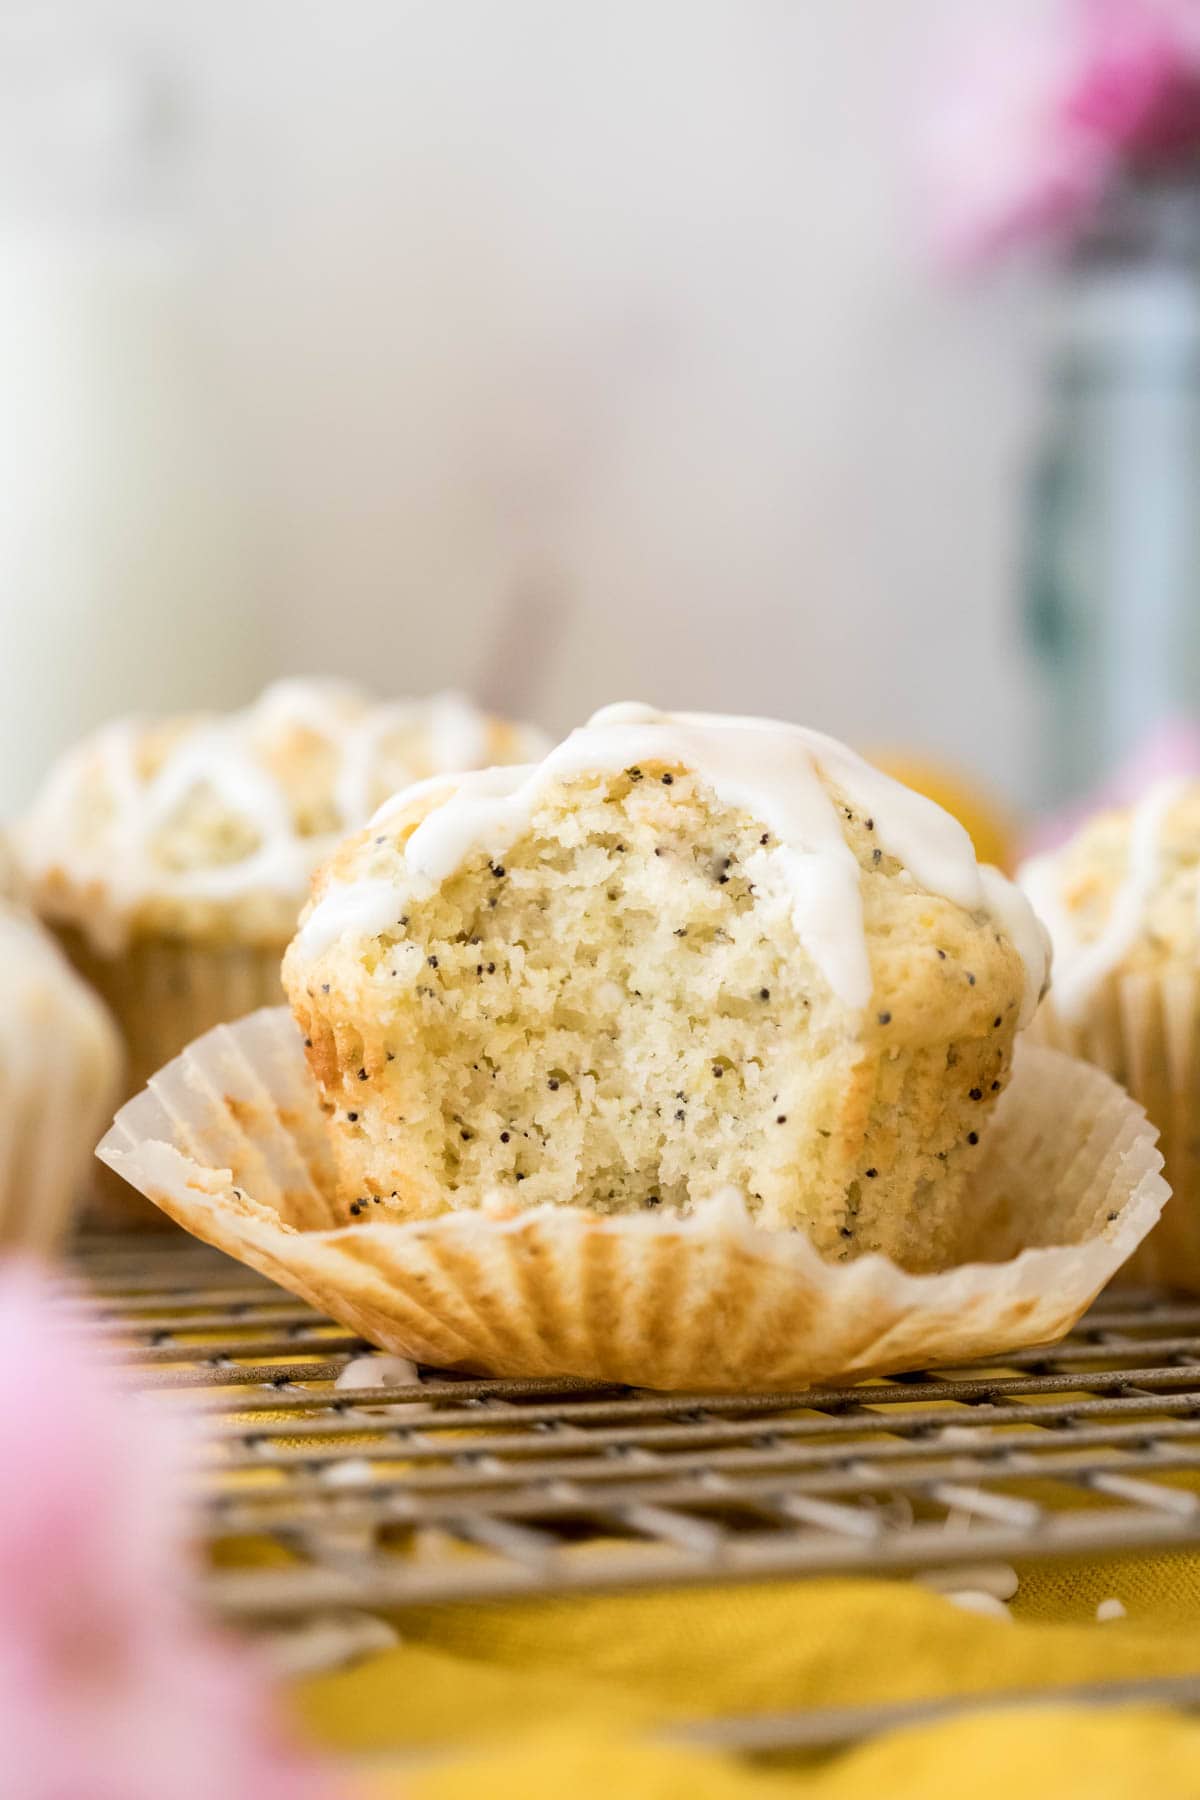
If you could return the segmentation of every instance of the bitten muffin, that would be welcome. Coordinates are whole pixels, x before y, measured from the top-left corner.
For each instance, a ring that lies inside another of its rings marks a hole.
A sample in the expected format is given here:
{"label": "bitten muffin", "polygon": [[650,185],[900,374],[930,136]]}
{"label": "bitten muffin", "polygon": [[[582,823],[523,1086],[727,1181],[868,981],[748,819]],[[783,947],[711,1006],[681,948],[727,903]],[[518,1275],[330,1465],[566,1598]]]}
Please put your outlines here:
{"label": "bitten muffin", "polygon": [[1047,972],[1044,938],[1027,902],[997,871],[978,867],[968,836],[950,816],[822,735],[760,720],[665,714],[627,706],[607,709],[530,771],[497,770],[420,784],[395,798],[326,867],[284,965],[284,981],[331,1127],[346,1218],[425,1218],[456,1209],[569,1205],[601,1215],[655,1210],[680,1215],[732,1189],[761,1227],[804,1229],[827,1258],[881,1251],[914,1271],[952,1260],[959,1196]]}
{"label": "bitten muffin", "polygon": [[55,766],[15,838],[32,905],[55,930],[72,960],[112,1007],[127,1041],[129,1091],[134,1091],[190,1040],[210,1027],[280,999],[279,964],[318,863],[398,785],[443,771],[530,758],[545,746],[533,730],[488,717],[454,695],[403,704],[381,704],[352,686],[316,680],[276,683],[244,712],[115,722],[77,746]]}
{"label": "bitten muffin", "polygon": [[1031,860],[1019,878],[1051,933],[1056,982],[1035,1023],[1037,1037],[1098,1064],[1129,1089],[1159,1128],[1167,1178],[1173,1193],[1159,1224],[1128,1267],[1134,1276],[1200,1291],[1200,1129],[1196,1115],[1200,1077],[1200,781],[1178,777],[1152,786],[1136,806],[1097,814],[1064,847]]}
{"label": "bitten muffin", "polygon": [[7,903],[0,903],[0,1249],[52,1250],[63,1237],[94,1171],[92,1152],[118,1097],[120,1061],[119,1035],[102,1004],[73,971],[49,934],[33,919]]}

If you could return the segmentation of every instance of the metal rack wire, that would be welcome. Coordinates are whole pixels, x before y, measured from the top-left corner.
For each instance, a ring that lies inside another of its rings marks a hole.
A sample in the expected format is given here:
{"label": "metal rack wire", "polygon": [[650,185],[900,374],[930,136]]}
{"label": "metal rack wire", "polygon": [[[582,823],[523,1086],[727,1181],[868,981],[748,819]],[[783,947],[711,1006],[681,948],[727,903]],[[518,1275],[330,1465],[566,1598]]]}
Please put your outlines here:
{"label": "metal rack wire", "polygon": [[[217,1612],[249,1624],[295,1619],[337,1608],[385,1610],[432,1603],[840,1573],[896,1575],[979,1563],[1200,1546],[1200,1304],[1111,1291],[1062,1344],[982,1365],[854,1387],[730,1395],[666,1394],[560,1381],[458,1379],[430,1373],[418,1383],[362,1386],[350,1364],[369,1347],[266,1280],[189,1240],[167,1237],[92,1240],[79,1247],[78,1278],[131,1347],[132,1377],[141,1388],[188,1391],[213,1418],[213,1450],[200,1475],[204,1529],[212,1547],[262,1539],[273,1549],[269,1566],[213,1568],[208,1593]],[[776,1721],[721,1722],[722,1742],[760,1748],[846,1740],[889,1712],[878,1708]],[[1200,1702],[1200,1678],[1134,1685],[1138,1692]]]}

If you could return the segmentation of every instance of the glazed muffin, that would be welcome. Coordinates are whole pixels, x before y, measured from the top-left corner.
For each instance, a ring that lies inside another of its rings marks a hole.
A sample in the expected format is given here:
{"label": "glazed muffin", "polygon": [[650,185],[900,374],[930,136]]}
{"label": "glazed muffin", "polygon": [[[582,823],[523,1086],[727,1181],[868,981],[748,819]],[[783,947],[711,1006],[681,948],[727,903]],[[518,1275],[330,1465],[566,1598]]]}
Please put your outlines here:
{"label": "glazed muffin", "polygon": [[693,1392],[840,1383],[1050,1343],[1068,1329],[1156,1222],[1167,1194],[1145,1113],[1098,1068],[1020,1040],[1046,976],[1046,941],[1027,903],[1001,876],[978,866],[962,827],[825,737],[759,721],[666,716],[631,706],[603,713],[535,768],[430,780],[390,801],[324,872],[284,966],[293,1009],[263,1009],[188,1046],[116,1119],[98,1154],[168,1216],[381,1347],[424,1364],[503,1376],[564,1376]]}
{"label": "glazed muffin", "polygon": [[1173,1194],[1156,1229],[1129,1266],[1132,1275],[1200,1292],[1200,1128],[1195,1115],[1200,1083],[1200,781],[1181,778],[1155,784],[1136,806],[1094,816],[1063,848],[1031,860],[1019,878],[1050,931],[1054,951],[1055,986],[1038,1016],[1034,1030],[1042,1040],[1088,1059],[1109,1072],[1141,1102],[1160,1131],[1167,1179]]}
{"label": "glazed muffin", "polygon": [[977,1159],[986,1122],[1010,1075],[1015,1037],[1035,1008],[1047,972],[1044,938],[1025,899],[997,871],[978,867],[967,833],[948,815],[822,735],[759,720],[664,714],[631,705],[607,709],[532,770],[497,770],[418,784],[392,801],[325,867],[284,965],[284,981],[330,1125],[343,1216],[415,1220],[455,1211],[571,1206],[598,1215],[687,1215],[721,1194],[737,1194],[757,1227],[804,1230],[825,1257],[842,1260],[879,1250],[910,1271],[952,1262],[963,1188]]}
{"label": "glazed muffin", "polygon": [[9,903],[0,903],[0,1249],[51,1250],[63,1239],[95,1168],[91,1155],[119,1093],[120,1050],[117,1030],[100,1002],[70,966],[50,935],[33,919]]}
{"label": "glazed muffin", "polygon": [[54,929],[74,963],[108,1001],[126,1036],[130,1092],[195,1036],[215,1024],[280,999],[279,963],[318,863],[398,785],[446,770],[526,759],[543,747],[537,733],[483,715],[454,695],[404,704],[380,704],[353,687],[330,682],[288,681],[272,687],[240,713],[117,722],[80,744],[54,767],[15,840],[33,906]]}

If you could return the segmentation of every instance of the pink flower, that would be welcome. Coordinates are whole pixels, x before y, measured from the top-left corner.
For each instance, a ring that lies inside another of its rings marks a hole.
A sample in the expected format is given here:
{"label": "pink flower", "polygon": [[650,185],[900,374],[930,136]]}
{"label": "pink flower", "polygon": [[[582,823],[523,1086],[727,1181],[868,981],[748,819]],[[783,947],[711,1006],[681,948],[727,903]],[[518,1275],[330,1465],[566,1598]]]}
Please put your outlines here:
{"label": "pink flower", "polygon": [[1170,162],[1200,145],[1200,9],[1193,0],[1087,0],[1085,17],[1087,40],[1073,88],[1066,98],[1064,122],[1141,162]]}
{"label": "pink flower", "polygon": [[924,177],[935,251],[941,261],[954,268],[968,269],[992,260],[1019,243],[1053,240],[1094,207],[1110,176],[1113,159],[1101,140],[1090,131],[1062,129],[1062,119],[1074,84],[1075,68],[1071,45],[1062,32],[1048,27],[1016,33],[993,21],[971,41],[967,60],[946,83],[943,100],[932,110],[924,135]]}
{"label": "pink flower", "polygon": [[1020,245],[1044,246],[1064,243],[1086,223],[1122,167],[1169,163],[1200,151],[1200,0],[1063,0],[1056,11],[1035,25],[990,21],[966,42],[923,131],[923,164],[932,240],[938,257],[953,268],[977,267]]}
{"label": "pink flower", "polygon": [[45,1275],[26,1264],[0,1266],[0,1443],[4,1448],[0,1500],[0,1790],[12,1800],[334,1800],[329,1775],[296,1753],[281,1729],[261,1672],[247,1651],[200,1626],[190,1600],[183,1482],[192,1434],[119,1385],[112,1354]]}

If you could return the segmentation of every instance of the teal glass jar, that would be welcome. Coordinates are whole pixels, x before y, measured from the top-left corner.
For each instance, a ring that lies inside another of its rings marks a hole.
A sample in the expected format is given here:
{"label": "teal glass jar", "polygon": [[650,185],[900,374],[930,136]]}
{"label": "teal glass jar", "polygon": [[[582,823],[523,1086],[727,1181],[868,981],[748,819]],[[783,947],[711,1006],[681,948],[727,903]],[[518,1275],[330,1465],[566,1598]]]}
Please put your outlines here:
{"label": "teal glass jar", "polygon": [[1050,359],[1048,419],[1033,481],[1026,575],[1026,629],[1040,677],[1040,724],[1034,786],[1043,805],[1063,805],[1079,799],[1162,730],[1200,715],[1200,177],[1130,183],[1113,195],[1068,268]]}

